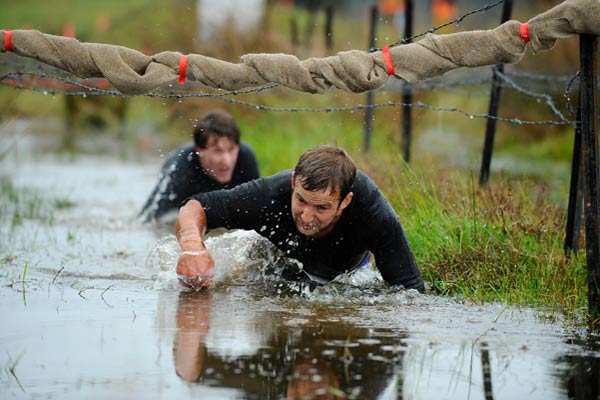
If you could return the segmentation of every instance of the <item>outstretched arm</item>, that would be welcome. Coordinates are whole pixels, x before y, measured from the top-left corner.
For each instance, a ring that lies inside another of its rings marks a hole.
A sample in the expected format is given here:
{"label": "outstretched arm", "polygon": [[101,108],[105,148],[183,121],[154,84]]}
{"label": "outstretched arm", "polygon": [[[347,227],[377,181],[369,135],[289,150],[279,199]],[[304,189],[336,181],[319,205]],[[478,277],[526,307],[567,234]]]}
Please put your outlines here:
{"label": "outstretched arm", "polygon": [[176,233],[182,251],[177,264],[177,273],[181,283],[185,286],[197,289],[210,287],[212,278],[212,271],[214,267],[214,261],[211,255],[208,251],[203,240],[203,235],[207,225],[206,215],[202,204],[196,200],[189,200],[179,211],[178,217],[176,221]]}

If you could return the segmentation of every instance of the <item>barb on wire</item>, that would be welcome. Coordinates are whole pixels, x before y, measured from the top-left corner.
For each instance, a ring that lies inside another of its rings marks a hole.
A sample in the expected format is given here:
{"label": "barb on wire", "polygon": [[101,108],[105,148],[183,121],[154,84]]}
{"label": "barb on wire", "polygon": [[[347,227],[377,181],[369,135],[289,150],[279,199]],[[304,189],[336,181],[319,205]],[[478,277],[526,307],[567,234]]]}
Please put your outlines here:
{"label": "barb on wire", "polygon": [[570,97],[571,88],[574,82],[580,75],[580,70],[578,70],[571,78],[568,83],[563,93],[563,95],[565,99],[566,105],[568,111],[571,116],[575,116],[577,112],[573,110]]}

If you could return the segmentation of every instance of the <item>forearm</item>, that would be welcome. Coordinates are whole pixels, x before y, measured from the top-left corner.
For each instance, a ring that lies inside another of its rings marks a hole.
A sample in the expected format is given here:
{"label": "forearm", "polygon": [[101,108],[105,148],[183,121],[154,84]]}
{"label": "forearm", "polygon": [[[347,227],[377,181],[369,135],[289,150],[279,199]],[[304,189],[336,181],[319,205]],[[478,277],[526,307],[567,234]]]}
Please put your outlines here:
{"label": "forearm", "polygon": [[202,205],[198,200],[189,200],[184,206],[180,208],[176,223],[176,232],[180,245],[182,251],[202,251],[206,249],[204,244],[203,235],[207,225],[206,214]]}

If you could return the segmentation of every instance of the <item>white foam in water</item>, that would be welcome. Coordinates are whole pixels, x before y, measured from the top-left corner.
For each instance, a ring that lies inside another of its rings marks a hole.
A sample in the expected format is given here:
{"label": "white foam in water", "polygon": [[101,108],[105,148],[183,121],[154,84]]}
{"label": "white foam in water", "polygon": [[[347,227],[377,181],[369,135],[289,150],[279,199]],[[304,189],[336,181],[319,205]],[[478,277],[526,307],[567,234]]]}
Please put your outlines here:
{"label": "white foam in water", "polygon": [[[206,246],[213,257],[215,264],[213,279],[213,286],[218,286],[241,280],[245,280],[248,273],[253,270],[260,269],[272,262],[279,257],[278,252],[270,242],[253,231],[247,231],[237,230],[213,236],[206,238]],[[152,248],[146,262],[147,267],[158,272],[154,287],[158,290],[180,289],[176,269],[180,251],[179,243],[174,235],[167,235],[156,242]]]}

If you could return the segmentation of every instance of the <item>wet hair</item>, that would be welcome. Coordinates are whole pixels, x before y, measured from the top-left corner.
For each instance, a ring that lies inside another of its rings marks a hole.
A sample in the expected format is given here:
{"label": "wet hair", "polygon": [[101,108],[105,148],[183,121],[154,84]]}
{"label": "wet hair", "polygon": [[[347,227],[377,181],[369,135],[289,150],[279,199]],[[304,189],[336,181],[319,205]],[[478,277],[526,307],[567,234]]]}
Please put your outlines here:
{"label": "wet hair", "polygon": [[351,190],[356,176],[356,166],[354,162],[344,149],[334,146],[326,145],[322,145],[313,148],[305,152],[300,158],[295,168],[294,173],[295,178],[301,184],[303,188],[309,191],[313,191],[330,189],[332,193],[340,192],[340,202],[344,199]]}
{"label": "wet hair", "polygon": [[206,115],[199,121],[194,130],[194,141],[196,145],[201,148],[206,148],[210,137],[224,137],[229,138],[239,145],[240,139],[240,131],[235,121],[231,115],[225,111],[217,110]]}

